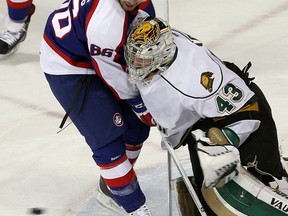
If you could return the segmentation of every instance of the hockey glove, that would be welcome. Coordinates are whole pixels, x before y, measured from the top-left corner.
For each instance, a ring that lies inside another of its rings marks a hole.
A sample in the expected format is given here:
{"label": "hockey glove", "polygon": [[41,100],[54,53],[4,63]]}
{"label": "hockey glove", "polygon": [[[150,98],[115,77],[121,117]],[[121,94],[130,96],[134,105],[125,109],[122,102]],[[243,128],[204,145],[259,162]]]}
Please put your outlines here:
{"label": "hockey glove", "polygon": [[134,112],[142,122],[143,122],[149,126],[156,126],[156,124],[151,114],[148,112],[146,107],[140,95],[133,99],[130,99],[126,100],[128,104],[130,104],[131,107]]}
{"label": "hockey glove", "polygon": [[[202,130],[196,130],[191,132],[196,141],[197,145],[196,149],[199,157],[200,165],[201,166],[204,178],[203,185],[204,188],[221,187],[228,182],[238,175],[240,168],[240,159],[239,152],[237,148],[230,144],[218,144],[212,143],[210,139],[206,135]],[[220,134],[222,132],[218,129]]]}

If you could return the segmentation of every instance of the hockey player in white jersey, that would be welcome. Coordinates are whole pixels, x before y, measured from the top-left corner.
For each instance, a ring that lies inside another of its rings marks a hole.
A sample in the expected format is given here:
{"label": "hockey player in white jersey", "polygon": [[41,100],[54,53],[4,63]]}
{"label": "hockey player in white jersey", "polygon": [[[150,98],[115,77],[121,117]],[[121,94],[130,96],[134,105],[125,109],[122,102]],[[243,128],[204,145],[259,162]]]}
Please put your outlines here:
{"label": "hockey player in white jersey", "polygon": [[[218,58],[199,41],[182,32],[175,29],[171,30],[170,26],[160,18],[152,18],[148,17],[140,20],[131,28],[125,48],[125,58],[130,82],[135,84],[140,91],[140,95],[133,99],[129,100],[130,104],[134,105],[150,112],[162,136],[162,142],[170,142],[175,149],[182,145],[188,144],[195,180],[194,185],[196,189],[207,188],[214,188],[229,183],[236,176],[243,171],[240,164],[249,167],[249,171],[262,182],[257,183],[260,189],[276,179],[281,179],[284,174],[280,159],[276,128],[269,105],[262,92],[254,82],[248,76],[249,63],[242,71],[232,63],[222,61]],[[258,215],[249,208],[242,208],[230,215],[245,215]],[[282,215],[280,210],[276,209],[278,215]],[[227,211],[221,214],[227,216]],[[249,178],[254,182],[253,177]]]}
{"label": "hockey player in white jersey", "polygon": [[122,100],[138,94],[137,89],[127,82],[127,75],[125,71],[124,51],[123,47],[125,43],[128,29],[135,17],[143,15],[155,16],[154,6],[150,0],[67,0],[49,15],[47,20],[40,51],[40,63],[46,78],[54,95],[65,110],[66,114],[61,125],[63,126],[68,115],[93,152],[93,158],[100,169],[100,176],[99,192],[96,199],[102,204],[125,215],[142,216],[151,216],[150,211],[146,204],[146,198],[141,189],[133,166],[137,159],[143,143],[148,137],[150,127],[139,120],[126,102]]}

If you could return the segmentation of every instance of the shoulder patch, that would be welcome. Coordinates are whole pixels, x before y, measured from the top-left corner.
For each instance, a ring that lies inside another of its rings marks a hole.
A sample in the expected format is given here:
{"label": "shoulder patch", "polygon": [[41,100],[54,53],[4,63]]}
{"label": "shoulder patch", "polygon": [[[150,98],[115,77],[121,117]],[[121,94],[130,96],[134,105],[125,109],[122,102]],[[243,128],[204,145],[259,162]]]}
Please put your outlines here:
{"label": "shoulder patch", "polygon": [[213,89],[213,85],[214,79],[212,76],[213,76],[213,73],[208,71],[209,72],[203,72],[201,75],[200,82],[203,87],[211,93]]}

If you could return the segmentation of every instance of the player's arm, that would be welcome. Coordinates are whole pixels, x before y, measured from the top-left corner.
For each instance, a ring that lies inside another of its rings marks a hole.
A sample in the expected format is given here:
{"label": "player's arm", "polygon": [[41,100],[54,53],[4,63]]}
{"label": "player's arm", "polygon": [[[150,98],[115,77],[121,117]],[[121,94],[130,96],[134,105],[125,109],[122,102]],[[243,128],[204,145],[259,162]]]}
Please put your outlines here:
{"label": "player's arm", "polygon": [[[242,80],[236,77],[235,78],[227,81],[221,88],[208,98],[199,101],[197,105],[199,113],[203,113],[203,121],[201,121],[191,129],[196,142],[196,148],[204,178],[203,183],[204,187],[210,187],[223,185],[237,175],[240,167],[240,160],[238,148],[253,132],[257,130],[260,125],[258,99]],[[201,128],[201,133],[195,133],[195,130]]]}
{"label": "player's arm", "polygon": [[148,111],[145,104],[142,99],[141,95],[140,95],[136,97],[135,98],[126,100],[128,104],[130,104],[131,107],[134,112],[138,117],[141,121],[150,126],[156,126],[156,124],[152,116]]}
{"label": "player's arm", "polygon": [[226,137],[230,144],[232,144],[237,147],[239,147],[250,135],[251,134],[258,129],[260,124],[259,113],[259,108],[258,101],[256,96],[253,96],[243,107],[236,112],[226,116],[222,117],[216,117],[212,118],[212,119],[214,123],[213,125],[221,129],[223,133]]}

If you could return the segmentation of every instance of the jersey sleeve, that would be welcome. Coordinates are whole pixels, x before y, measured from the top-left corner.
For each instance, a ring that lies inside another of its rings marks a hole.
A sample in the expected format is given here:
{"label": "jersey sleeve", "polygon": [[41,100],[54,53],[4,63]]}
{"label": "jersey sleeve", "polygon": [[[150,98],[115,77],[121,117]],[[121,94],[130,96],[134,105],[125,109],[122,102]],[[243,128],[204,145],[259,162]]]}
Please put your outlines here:
{"label": "jersey sleeve", "polygon": [[155,17],[156,15],[156,14],[154,6],[151,0],[148,0],[140,4],[139,9],[143,10],[144,11],[150,15],[148,16]]}
{"label": "jersey sleeve", "polygon": [[199,98],[194,99],[193,107],[201,117],[203,119],[212,119],[213,125],[221,128],[225,128],[233,132],[237,135],[234,145],[239,146],[248,138],[250,134],[257,130],[260,124],[258,101],[253,91],[251,91],[249,87],[242,78],[225,66],[226,65],[212,53],[204,47],[198,50],[198,55],[203,55],[203,59],[206,54],[205,66],[200,66],[202,62],[196,62],[199,66],[199,72],[193,85],[197,86]]}
{"label": "jersey sleeve", "polygon": [[[110,89],[118,99],[129,99],[139,95],[138,91],[128,80],[124,58],[124,52],[123,47],[125,43],[129,26],[138,13],[125,13],[118,1],[97,0],[99,1],[84,1],[83,4],[74,4],[80,1],[66,1],[56,10],[49,16],[45,29],[43,42],[41,46],[40,64],[45,73],[57,75],[74,74],[97,74]],[[139,10],[143,13],[147,14],[145,11]],[[50,64],[50,62],[55,62],[55,64]]]}
{"label": "jersey sleeve", "polygon": [[[105,1],[100,1],[95,11],[91,15],[91,16],[87,22],[87,41],[92,63],[93,67],[98,75],[112,91],[117,98],[122,99],[128,99],[136,97],[139,93],[138,89],[133,85],[128,82],[128,76],[126,72],[126,67],[124,59],[124,52],[123,47],[126,41],[126,38],[129,25],[135,17],[124,12],[117,1],[111,8],[111,2],[108,6]],[[105,15],[102,13],[109,14],[109,16]]]}
{"label": "jersey sleeve", "polygon": [[[216,67],[210,72],[214,73],[214,79],[219,79],[219,86],[214,86],[215,92],[207,98],[200,99],[196,104],[196,109],[199,114],[200,112],[203,118],[211,118],[214,123],[214,125],[220,128],[230,129],[226,131],[231,131],[238,137],[231,137],[231,143],[238,147],[248,138],[250,134],[257,130],[260,124],[258,101],[255,95],[241,78],[223,65],[222,63],[218,62],[218,73]],[[203,82],[200,86],[203,87]]]}

